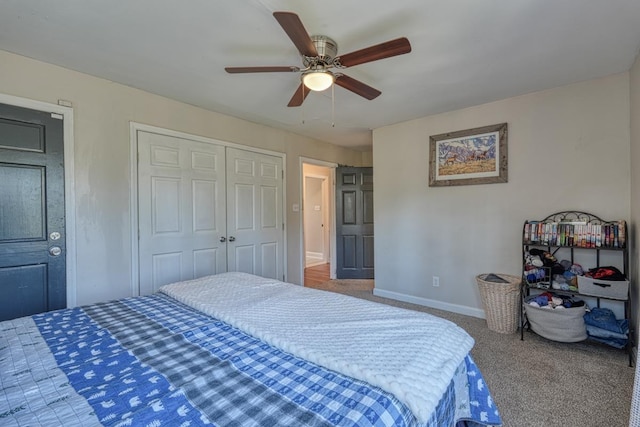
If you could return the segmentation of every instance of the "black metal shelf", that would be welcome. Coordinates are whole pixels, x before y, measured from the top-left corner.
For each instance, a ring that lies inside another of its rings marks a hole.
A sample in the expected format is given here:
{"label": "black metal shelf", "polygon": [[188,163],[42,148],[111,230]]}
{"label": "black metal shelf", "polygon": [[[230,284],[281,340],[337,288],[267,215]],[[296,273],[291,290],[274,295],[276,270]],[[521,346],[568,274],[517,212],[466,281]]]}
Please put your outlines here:
{"label": "black metal shelf", "polygon": [[[524,306],[526,297],[530,295],[531,290],[547,291],[560,295],[596,299],[599,308],[601,300],[612,301],[624,304],[624,315],[626,319],[630,319],[630,296],[628,291],[626,299],[590,295],[570,290],[553,289],[551,285],[553,278],[549,272],[548,284],[544,279],[539,282],[532,283],[527,281],[525,272],[526,260],[526,254],[531,247],[546,248],[548,252],[554,255],[561,249],[570,249],[570,262],[574,263],[574,251],[592,251],[595,255],[595,267],[600,267],[600,251],[607,251],[620,252],[622,257],[623,273],[628,279],[628,242],[629,236],[625,221],[606,221],[590,213],[579,211],[563,211],[552,214],[541,220],[525,221],[522,232],[522,272],[521,295],[520,324],[521,340],[524,340],[524,328],[529,325]],[[604,244],[601,238],[599,247],[595,237],[588,246],[578,245],[556,244],[558,240],[557,234],[544,235],[545,242],[524,237],[531,233],[531,227],[527,230],[527,224],[588,224],[609,227],[622,227],[618,230],[624,237],[620,240],[611,239],[609,244]],[[629,367],[633,364],[632,350],[633,346],[634,331],[630,323],[628,341],[626,349],[629,355]],[[535,283],[545,283],[549,287],[541,286]]]}

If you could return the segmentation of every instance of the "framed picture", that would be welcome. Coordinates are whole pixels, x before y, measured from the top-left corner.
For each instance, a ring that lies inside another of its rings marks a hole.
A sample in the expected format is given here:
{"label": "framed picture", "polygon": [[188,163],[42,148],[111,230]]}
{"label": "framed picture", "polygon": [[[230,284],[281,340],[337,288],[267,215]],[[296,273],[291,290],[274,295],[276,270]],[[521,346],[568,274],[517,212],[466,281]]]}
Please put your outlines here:
{"label": "framed picture", "polygon": [[508,135],[506,122],[477,128],[431,136],[429,151],[429,186],[447,186],[498,183],[508,182],[507,167],[507,141]]}

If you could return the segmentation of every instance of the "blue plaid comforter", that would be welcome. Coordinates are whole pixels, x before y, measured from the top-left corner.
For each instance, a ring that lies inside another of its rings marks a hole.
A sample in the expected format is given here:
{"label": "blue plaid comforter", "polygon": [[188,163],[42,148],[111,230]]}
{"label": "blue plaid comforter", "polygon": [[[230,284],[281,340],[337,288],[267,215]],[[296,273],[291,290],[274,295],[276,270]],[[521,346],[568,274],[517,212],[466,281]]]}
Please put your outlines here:
{"label": "blue plaid comforter", "polygon": [[[0,400],[0,425],[19,425],[192,426],[206,425],[231,426],[414,426],[418,423],[408,408],[387,392],[291,355],[267,344],[225,323],[182,304],[162,293],[36,315],[14,321],[0,322],[0,366],[2,373]],[[500,418],[482,377],[471,357],[467,355],[427,425],[433,426],[452,426],[459,422],[498,426]],[[26,365],[19,358],[29,359],[30,349],[49,352],[53,366],[44,366],[43,358],[35,358]]]}

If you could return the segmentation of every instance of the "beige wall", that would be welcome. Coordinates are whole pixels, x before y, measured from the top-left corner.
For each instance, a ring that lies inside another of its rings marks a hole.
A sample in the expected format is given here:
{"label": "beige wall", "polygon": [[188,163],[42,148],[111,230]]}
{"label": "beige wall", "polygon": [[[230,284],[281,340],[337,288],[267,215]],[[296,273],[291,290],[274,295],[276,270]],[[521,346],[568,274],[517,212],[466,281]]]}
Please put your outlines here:
{"label": "beige wall", "polygon": [[308,255],[312,253],[317,256],[324,253],[324,234],[322,226],[323,222],[323,211],[326,207],[323,206],[323,182],[322,178],[313,177],[305,175],[303,213],[304,213],[305,241],[305,250]]}
{"label": "beige wall", "polygon": [[371,167],[373,164],[373,153],[374,152],[371,151],[367,152],[363,152],[362,158],[362,162],[361,166],[366,167]]}
{"label": "beige wall", "polygon": [[[630,157],[631,173],[630,195],[631,211],[631,230],[634,237],[631,241],[631,249],[630,253],[631,265],[631,285],[632,301],[640,301],[640,252],[639,248],[640,244],[640,194],[638,194],[640,187],[640,148],[640,55],[639,55],[630,71],[630,137],[631,145],[630,149],[631,153]],[[635,316],[631,323],[640,326],[640,320],[636,309],[633,313]],[[638,333],[639,328],[636,328],[636,338]]]}
{"label": "beige wall", "polygon": [[76,204],[77,290],[77,304],[83,304],[128,296],[131,292],[130,205],[130,122],[132,121],[274,151],[286,154],[287,240],[287,280],[301,284],[300,213],[291,212],[291,204],[300,203],[300,156],[332,162],[361,165],[363,157],[362,153],[202,109],[118,84],[2,51],[0,51],[0,93],[51,103],[63,99],[73,102],[75,147],[74,154]]}
{"label": "beige wall", "polygon": [[[520,275],[522,226],[525,219],[541,219],[552,213],[565,210],[584,210],[606,219],[630,219],[630,174],[629,73],[617,75],[499,101],[457,111],[427,117],[374,130],[373,164],[374,168],[376,235],[375,245],[376,293],[482,317],[482,306],[475,280],[477,273],[499,272]],[[509,183],[446,187],[428,187],[429,136],[504,122],[508,123],[509,139],[508,143]],[[440,276],[440,287],[432,287],[432,276]]]}

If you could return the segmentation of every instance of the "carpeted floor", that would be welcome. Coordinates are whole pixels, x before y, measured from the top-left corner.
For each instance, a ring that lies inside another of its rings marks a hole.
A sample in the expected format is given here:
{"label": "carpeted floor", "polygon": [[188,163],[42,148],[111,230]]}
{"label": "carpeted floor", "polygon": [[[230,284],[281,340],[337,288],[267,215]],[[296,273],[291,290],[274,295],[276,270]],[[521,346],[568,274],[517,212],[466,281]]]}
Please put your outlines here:
{"label": "carpeted floor", "polygon": [[583,427],[600,426],[623,427],[628,425],[635,368],[628,367],[628,356],[626,352],[592,342],[567,344],[550,341],[526,331],[524,341],[520,341],[520,334],[499,334],[488,329],[485,320],[374,296],[372,292],[374,280],[333,280],[313,287],[392,305],[427,312],[451,320],[466,330],[477,341],[471,353],[482,372],[501,414],[505,427]]}

